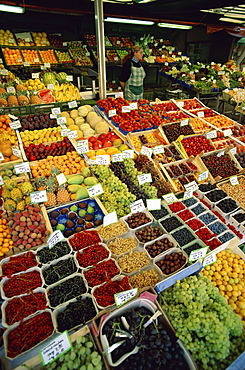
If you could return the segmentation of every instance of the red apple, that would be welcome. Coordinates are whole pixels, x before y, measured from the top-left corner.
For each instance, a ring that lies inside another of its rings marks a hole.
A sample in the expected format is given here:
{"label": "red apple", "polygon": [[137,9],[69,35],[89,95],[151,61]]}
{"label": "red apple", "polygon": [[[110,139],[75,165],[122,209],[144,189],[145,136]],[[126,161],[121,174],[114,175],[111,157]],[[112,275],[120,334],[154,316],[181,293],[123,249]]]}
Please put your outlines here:
{"label": "red apple", "polygon": [[102,135],[101,133],[98,138],[101,142],[102,141],[106,138],[107,138],[107,134],[102,133]]}

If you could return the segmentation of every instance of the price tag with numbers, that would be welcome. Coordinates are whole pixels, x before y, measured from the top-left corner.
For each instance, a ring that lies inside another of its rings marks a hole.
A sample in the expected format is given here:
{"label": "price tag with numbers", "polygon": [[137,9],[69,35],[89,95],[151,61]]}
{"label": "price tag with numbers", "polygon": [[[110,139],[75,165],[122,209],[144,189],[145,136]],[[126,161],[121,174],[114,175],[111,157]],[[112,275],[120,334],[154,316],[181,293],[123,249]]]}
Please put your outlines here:
{"label": "price tag with numbers", "polygon": [[2,176],[0,176],[0,186],[5,184],[4,183]]}
{"label": "price tag with numbers", "polygon": [[122,113],[127,113],[131,111],[130,106],[122,106]]}
{"label": "price tag with numbers", "polygon": [[15,88],[11,86],[8,86],[7,88],[7,92],[10,93],[15,93]]}
{"label": "price tag with numbers", "polygon": [[17,129],[21,127],[22,127],[20,122],[18,119],[17,121],[11,122],[9,124],[10,128],[13,129]]}
{"label": "price tag with numbers", "polygon": [[190,190],[194,191],[198,189],[198,186],[196,182],[197,181],[193,181],[189,183],[184,185],[184,186],[186,190]]}
{"label": "price tag with numbers", "polygon": [[131,110],[137,110],[138,108],[138,103],[137,102],[133,102],[129,104]]}
{"label": "price tag with numbers", "polygon": [[62,129],[61,132],[61,136],[66,137],[64,136],[68,136],[68,134],[70,131],[70,129]]}
{"label": "price tag with numbers", "polygon": [[50,63],[44,63],[44,67],[49,68],[50,68]]}
{"label": "price tag with numbers", "polygon": [[184,107],[184,102],[182,101],[177,101],[176,103],[179,108]]}
{"label": "price tag with numbers", "polygon": [[59,242],[64,239],[64,237],[61,231],[59,230],[57,230],[51,234],[48,239],[47,242],[50,249]]}
{"label": "price tag with numbers", "polygon": [[10,114],[8,115],[10,119],[11,118],[13,120],[17,120],[18,118],[18,117]]}
{"label": "price tag with numbers", "polygon": [[142,199],[138,200],[130,204],[131,213],[135,213],[140,212],[144,210],[145,210],[145,206]]}
{"label": "price tag with numbers", "polygon": [[21,158],[22,158],[21,153],[21,152],[18,148],[12,147],[12,151],[14,156]]}
{"label": "price tag with numbers", "polygon": [[18,174],[27,172],[31,172],[29,164],[29,162],[25,162],[18,164],[14,165],[16,174]]}
{"label": "price tag with numbers", "polygon": [[170,64],[167,62],[165,62],[164,65],[167,66]]}
{"label": "price tag with numbers", "polygon": [[71,108],[76,108],[77,106],[77,102],[75,101],[70,101],[72,102],[68,102],[68,107]]}
{"label": "price tag with numbers", "polygon": [[41,65],[40,68],[42,70],[46,70],[46,67],[43,65]]}
{"label": "price tag with numbers", "polygon": [[81,141],[77,142],[77,145],[76,150],[78,154],[81,154],[89,152],[88,139],[84,139],[86,140],[79,140]]}
{"label": "price tag with numbers", "polygon": [[63,44],[62,42],[63,46],[67,46],[67,42],[63,42]]}
{"label": "price tag with numbers", "polygon": [[106,165],[110,164],[110,155],[97,155],[96,158],[96,164],[101,165]]}
{"label": "price tag with numbers", "polygon": [[181,121],[180,125],[181,127],[184,126],[188,125],[189,121],[189,119],[185,119]]}
{"label": "price tag with numbers", "polygon": [[67,122],[66,117],[61,117],[57,118],[57,124],[62,125],[60,124],[65,124]]}
{"label": "price tag with numbers", "polygon": [[189,261],[194,261],[205,257],[206,253],[207,253],[208,247],[203,247],[205,248],[201,248],[197,250],[195,250],[191,252],[189,257]]}
{"label": "price tag with numbers", "polygon": [[118,219],[116,211],[112,212],[104,216],[103,221],[103,226],[105,227],[111,224],[118,222]]}
{"label": "price tag with numbers", "polygon": [[0,161],[3,161],[4,159],[4,157],[2,153],[0,151]]}
{"label": "price tag with numbers", "polygon": [[23,65],[28,67],[29,65],[30,67],[30,62],[25,61],[23,64]]}
{"label": "price tag with numbers", "polygon": [[66,81],[73,81],[73,76],[71,75],[67,75],[66,77]]}
{"label": "price tag with numbers", "polygon": [[193,197],[193,190],[189,189],[191,190],[188,190],[184,192],[184,196],[183,199],[185,200]]}
{"label": "price tag with numbers", "polygon": [[48,89],[53,90],[54,88],[54,84],[48,84],[47,87]]}
{"label": "price tag with numbers", "polygon": [[134,288],[134,289],[129,290],[119,293],[115,294],[114,296],[115,302],[117,307],[122,306],[122,305],[130,300],[136,296],[138,291],[138,288]]}
{"label": "price tag with numbers", "polygon": [[204,267],[211,264],[216,262],[216,253],[213,253],[204,258],[203,263],[203,267]]}
{"label": "price tag with numbers", "polygon": [[[39,58],[34,58],[34,63],[39,63],[39,61],[40,63]],[[38,76],[37,78],[39,78]]]}
{"label": "price tag with numbers", "polygon": [[205,171],[203,172],[198,175],[198,182],[200,182],[208,178],[208,171]]}
{"label": "price tag with numbers", "polygon": [[146,199],[147,204],[147,208],[149,211],[154,210],[160,210],[161,208],[161,199],[159,198],[157,199]]}
{"label": "price tag with numbers", "polygon": [[73,138],[77,138],[78,136],[77,130],[73,130],[72,132],[71,130],[69,131],[67,137],[68,135],[68,138],[72,139]]}
{"label": "price tag with numbers", "polygon": [[38,203],[42,203],[47,201],[47,194],[46,190],[44,190],[40,191],[34,192],[30,194],[31,202],[33,204]]}
{"label": "price tag with numbers", "polygon": [[204,116],[204,111],[199,111],[198,113],[197,111],[197,115],[199,118],[203,118],[205,115]]}
{"label": "price tag with numbers", "polygon": [[139,184],[139,185],[143,185],[144,183],[148,183],[152,182],[152,177],[150,173],[146,174],[139,175],[137,176]]}
{"label": "price tag with numbers", "polygon": [[123,99],[123,92],[118,92],[116,93],[115,94],[116,99],[117,98],[122,97]]}
{"label": "price tag with numbers", "polygon": [[163,195],[164,200],[169,204],[174,202],[178,201],[178,200],[174,194],[175,193],[168,193],[170,194]]}
{"label": "price tag with numbers", "polygon": [[52,114],[57,115],[61,114],[61,110],[58,106],[57,108],[52,108],[51,110]]}
{"label": "price tag with numbers", "polygon": [[59,173],[61,174],[56,175],[56,178],[58,182],[59,186],[60,186],[66,183],[67,182],[66,175],[65,177],[64,173]]}
{"label": "price tag with numbers", "polygon": [[103,193],[104,193],[104,192],[100,183],[98,184],[97,184],[89,188],[87,188],[87,189],[89,196],[90,197],[94,197],[99,195]]}
{"label": "price tag with numbers", "polygon": [[122,162],[123,160],[123,153],[115,153],[117,154],[112,154],[112,160],[113,164],[115,162]]}
{"label": "price tag with numbers", "polygon": [[217,132],[218,131],[214,130],[206,133],[206,138],[209,139],[217,138]]}
{"label": "price tag with numbers", "polygon": [[32,73],[32,79],[39,79],[39,73]]}
{"label": "price tag with numbers", "polygon": [[8,42],[13,44],[15,42],[14,38],[10,38],[9,37]]}
{"label": "price tag with numbers", "polygon": [[134,151],[132,150],[125,150],[122,152],[123,158],[123,159],[132,158],[134,158]]}
{"label": "price tag with numbers", "polygon": [[230,150],[230,154],[231,152],[234,156],[237,152],[237,148],[235,147],[231,149]]}
{"label": "price tag with numbers", "polygon": [[231,129],[227,129],[223,131],[225,137],[228,136],[232,135],[233,134]]}
{"label": "price tag with numbers", "polygon": [[159,154],[164,153],[164,146],[162,145],[158,145],[160,146],[156,146],[153,148],[153,152],[155,155]]}
{"label": "price tag with numbers", "polygon": [[4,69],[1,69],[0,71],[0,75],[8,75],[8,71]]}
{"label": "price tag with numbers", "polygon": [[115,116],[117,114],[116,109],[112,109],[108,111],[108,116],[111,117]]}
{"label": "price tag with numbers", "polygon": [[220,151],[218,154],[217,152],[217,157],[220,157],[224,155],[225,153],[225,151],[224,150]]}
{"label": "price tag with numbers", "polygon": [[3,61],[2,58],[0,58],[0,62],[2,65]]}
{"label": "price tag with numbers", "polygon": [[231,185],[233,185],[234,186],[239,184],[238,177],[236,176],[232,176],[231,178],[230,176],[230,181]]}
{"label": "price tag with numbers", "polygon": [[144,146],[142,146],[140,154],[146,155],[146,156],[151,158],[153,150],[150,148],[148,148]]}

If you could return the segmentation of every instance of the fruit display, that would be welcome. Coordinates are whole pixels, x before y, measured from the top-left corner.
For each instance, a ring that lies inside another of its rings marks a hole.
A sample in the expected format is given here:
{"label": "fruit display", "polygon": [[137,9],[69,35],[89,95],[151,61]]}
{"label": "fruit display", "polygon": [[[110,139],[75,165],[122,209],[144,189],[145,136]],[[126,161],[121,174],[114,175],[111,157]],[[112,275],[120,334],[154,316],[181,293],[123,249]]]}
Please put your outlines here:
{"label": "fruit display", "polygon": [[124,47],[124,45],[121,39],[119,38],[121,37],[115,36],[111,36],[109,37],[111,42],[114,46],[120,47]]}
{"label": "fruit display", "polygon": [[20,120],[21,126],[19,129],[20,132],[24,132],[25,130],[32,131],[36,130],[40,130],[57,127],[57,123],[56,119],[50,119],[50,118],[49,114],[41,114],[37,113],[35,114],[31,114],[27,116],[24,116],[20,117]]}
{"label": "fruit display", "polygon": [[53,94],[57,102],[62,102],[74,100],[80,100],[81,98],[79,91],[77,87],[71,83],[63,83],[60,85],[56,84],[54,87]]}
{"label": "fruit display", "polygon": [[36,50],[26,49],[22,49],[21,51],[25,62],[29,62],[31,64],[41,64],[41,62],[37,51]]}
{"label": "fruit display", "polygon": [[20,135],[22,143],[25,147],[29,146],[31,144],[36,144],[34,145],[51,142],[56,142],[62,140],[61,132],[61,128],[62,127],[58,126],[56,127],[52,127],[40,129],[41,130],[35,129],[34,131],[30,131],[29,129],[20,132]]}
{"label": "fruit display", "polygon": [[29,79],[25,82],[24,83],[23,85],[26,86],[27,90],[40,90],[45,88],[45,84],[42,82],[41,82],[39,78],[35,79]]}
{"label": "fruit display", "polygon": [[12,49],[7,48],[3,49],[3,54],[7,65],[21,65],[23,64],[23,60],[22,55],[19,49]]}
{"label": "fruit display", "polygon": [[41,57],[43,63],[58,64],[58,61],[53,50],[51,49],[47,49],[49,50],[40,50],[39,53]]}
{"label": "fruit display", "polygon": [[56,47],[62,47],[63,45],[62,41],[62,37],[61,34],[50,34],[48,35],[48,39],[49,41],[51,46]]}
{"label": "fruit display", "polygon": [[68,46],[70,54],[75,61],[75,64],[79,66],[91,66],[92,64],[90,57],[90,54],[86,46],[80,41],[73,41],[68,43]]}
{"label": "fruit display", "polygon": [[132,47],[133,46],[133,42],[131,41],[129,37],[121,37],[121,39],[124,44],[124,46],[128,47]]}
{"label": "fruit display", "polygon": [[6,45],[13,46],[17,46],[17,44],[14,37],[13,33],[9,30],[5,30],[1,29],[0,32],[0,45]]}
{"label": "fruit display", "polygon": [[117,62],[121,59],[120,58],[116,50],[108,49],[110,50],[106,50],[106,52],[107,58],[109,62]]}
{"label": "fruit display", "polygon": [[85,39],[87,43],[91,46],[96,46],[97,44],[96,40],[96,36],[93,34],[84,34]]}
{"label": "fruit display", "polygon": [[6,211],[13,212],[17,210],[20,211],[24,211],[25,207],[30,204],[30,196],[29,198],[30,193],[34,191],[34,189],[32,185],[29,181],[21,183],[22,182],[17,182],[17,181],[10,178],[8,179],[5,178],[4,185],[2,191],[2,196],[4,200],[4,208]]}
{"label": "fruit display", "polygon": [[74,147],[66,136],[63,140],[50,144],[52,145],[36,144],[36,145],[32,143],[27,147],[26,145],[24,148],[25,153],[28,160],[29,161],[35,161],[41,159],[47,158],[49,156],[53,156],[64,155],[68,153],[69,152],[73,151]]}
{"label": "fruit display", "polygon": [[50,42],[49,42],[47,34],[44,32],[32,32],[32,36],[34,41],[37,47],[38,46],[50,46]]}
{"label": "fruit display", "polygon": [[71,63],[75,60],[69,55],[69,52],[64,52],[57,50],[56,53],[59,63]]}

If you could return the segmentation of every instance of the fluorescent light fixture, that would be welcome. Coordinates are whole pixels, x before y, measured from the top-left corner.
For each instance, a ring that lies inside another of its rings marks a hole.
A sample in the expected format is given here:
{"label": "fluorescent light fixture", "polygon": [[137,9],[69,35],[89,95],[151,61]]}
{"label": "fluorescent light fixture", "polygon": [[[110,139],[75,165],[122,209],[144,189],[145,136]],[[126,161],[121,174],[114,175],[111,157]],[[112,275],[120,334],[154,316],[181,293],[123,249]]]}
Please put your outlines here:
{"label": "fluorescent light fixture", "polygon": [[243,13],[244,14],[230,13],[231,12],[227,13],[223,16],[225,17],[229,17],[234,18],[243,19],[245,18],[245,14]]}
{"label": "fluorescent light fixture", "polygon": [[117,18],[112,17],[108,17],[103,21],[110,22],[123,23],[139,25],[153,25],[154,23],[153,21],[139,20],[135,19]]}
{"label": "fluorescent light fixture", "polygon": [[239,24],[245,23],[244,21],[235,19],[233,18],[228,18],[223,17],[219,18],[220,21],[231,22]]}
{"label": "fluorescent light fixture", "polygon": [[8,12],[17,13],[21,14],[25,12],[25,8],[23,7],[16,6],[12,6],[1,4],[0,5],[0,11]]}
{"label": "fluorescent light fixture", "polygon": [[192,26],[186,25],[177,24],[169,23],[157,23],[157,26],[167,28],[173,28],[180,29],[189,30],[193,28]]}

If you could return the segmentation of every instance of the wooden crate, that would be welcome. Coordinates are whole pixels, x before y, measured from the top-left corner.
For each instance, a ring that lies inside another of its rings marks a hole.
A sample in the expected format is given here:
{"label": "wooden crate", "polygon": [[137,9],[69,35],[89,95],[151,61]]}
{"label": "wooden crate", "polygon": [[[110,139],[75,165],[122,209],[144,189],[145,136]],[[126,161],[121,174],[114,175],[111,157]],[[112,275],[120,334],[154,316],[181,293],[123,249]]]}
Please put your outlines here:
{"label": "wooden crate", "polygon": [[[184,148],[182,144],[182,140],[188,138],[190,138],[202,136],[201,134],[195,134],[197,135],[193,135],[183,136],[184,135],[179,136],[179,138],[173,142],[176,147],[177,148],[181,151],[184,157],[185,158],[189,158],[188,154],[187,154],[185,149]],[[213,144],[211,140],[210,139],[206,139],[209,140],[210,145],[214,146],[213,145]]]}
{"label": "wooden crate", "polygon": [[[156,138],[156,143],[150,148],[152,148],[159,145],[164,145],[169,144],[169,142],[165,134],[161,128],[160,126],[158,129],[149,130],[149,131],[138,132],[128,133],[127,137],[128,141],[134,149],[135,150],[137,154],[139,154],[142,147],[143,146],[145,145],[141,144],[141,148],[139,149],[135,146],[132,139],[135,137],[143,136],[151,134],[153,135],[156,134],[162,138],[162,141],[160,138]],[[151,144],[150,142],[149,144]]]}

